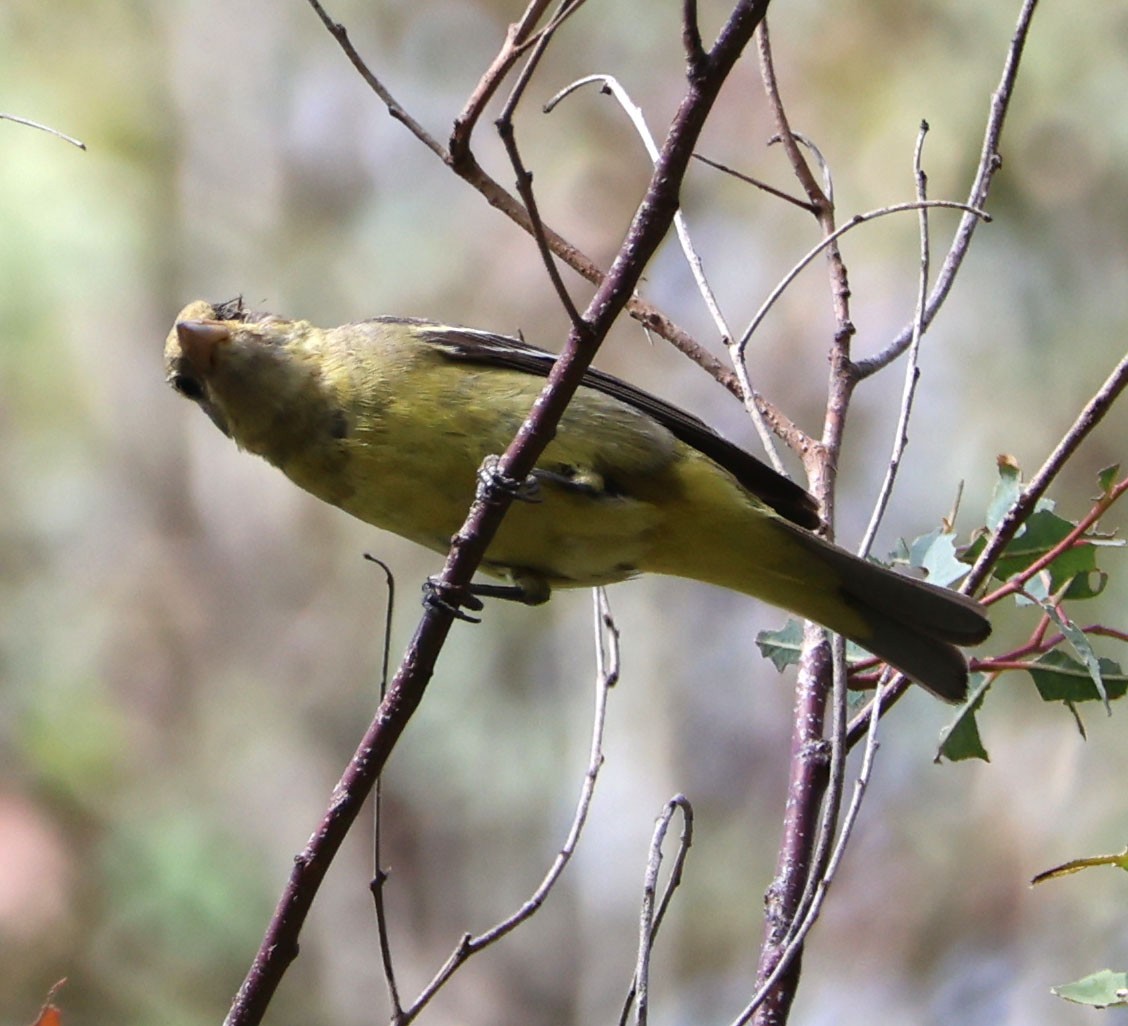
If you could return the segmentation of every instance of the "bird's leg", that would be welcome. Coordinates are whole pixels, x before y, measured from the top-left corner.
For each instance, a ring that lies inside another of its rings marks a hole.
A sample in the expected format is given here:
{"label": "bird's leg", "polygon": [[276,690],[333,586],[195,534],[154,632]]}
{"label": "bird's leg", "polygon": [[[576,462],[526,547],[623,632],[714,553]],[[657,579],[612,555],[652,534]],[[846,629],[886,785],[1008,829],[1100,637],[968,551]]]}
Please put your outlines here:
{"label": "bird's leg", "polygon": [[484,608],[484,604],[474,592],[473,586],[463,587],[454,587],[435,577],[428,577],[422,586],[424,607],[430,609],[444,609],[455,618],[468,623],[480,623],[481,619],[466,612],[465,608],[478,612]]}
{"label": "bird's leg", "polygon": [[[470,615],[466,609],[478,612],[483,608],[482,598],[496,598],[531,605],[538,605],[548,601],[551,588],[544,579],[536,574],[509,569],[512,584],[495,584],[473,583],[461,588],[455,588],[434,577],[427,579],[423,586],[423,602],[426,607],[445,609],[458,619],[473,623],[480,623],[480,618]],[[539,479],[535,474],[519,481],[501,474],[498,469],[500,458],[496,455],[487,455],[478,470],[477,498],[487,501],[499,492],[510,495],[514,500],[535,503],[541,502]]]}
{"label": "bird's leg", "polygon": [[423,585],[423,604],[427,607],[445,609],[464,622],[479,623],[481,619],[468,614],[465,608],[479,613],[484,607],[483,598],[492,598],[517,602],[528,605],[541,605],[550,597],[550,587],[539,577],[514,575],[514,584],[471,583],[460,589],[453,588],[435,577],[428,578]]}

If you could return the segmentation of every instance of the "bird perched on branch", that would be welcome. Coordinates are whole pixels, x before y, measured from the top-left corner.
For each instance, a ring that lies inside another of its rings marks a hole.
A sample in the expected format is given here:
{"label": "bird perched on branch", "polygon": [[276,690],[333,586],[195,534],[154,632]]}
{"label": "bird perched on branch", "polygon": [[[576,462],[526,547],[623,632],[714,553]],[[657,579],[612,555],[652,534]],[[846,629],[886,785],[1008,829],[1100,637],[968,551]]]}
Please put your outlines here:
{"label": "bird perched on branch", "polygon": [[[968,597],[907,577],[855,556],[812,533],[820,524],[816,502],[803,489],[709,429],[702,421],[610,375],[589,370],[534,471],[535,501],[512,503],[487,553],[481,569],[509,581],[513,596],[531,604],[545,601],[553,588],[602,586],[648,572],[695,579],[754,596],[824,625],[856,642],[947,701],[962,700],[967,690],[967,666],[958,646],[978,644],[991,632],[981,606]],[[326,329],[274,316],[248,314],[238,301],[217,306],[198,300],[181,311],[165,345],[168,383],[202,408],[225,435],[282,470],[295,484],[363,520],[444,554],[465,518],[483,459],[505,450],[529,412],[556,358],[515,338],[423,321],[387,317]]]}

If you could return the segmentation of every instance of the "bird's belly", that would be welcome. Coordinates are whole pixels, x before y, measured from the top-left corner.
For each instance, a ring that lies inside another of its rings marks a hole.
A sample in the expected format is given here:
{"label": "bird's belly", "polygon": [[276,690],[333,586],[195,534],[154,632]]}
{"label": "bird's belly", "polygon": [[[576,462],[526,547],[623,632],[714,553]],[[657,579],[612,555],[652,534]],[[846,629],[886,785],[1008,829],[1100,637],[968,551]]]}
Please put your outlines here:
{"label": "bird's belly", "polygon": [[[580,587],[617,582],[633,576],[652,547],[660,519],[659,509],[646,499],[605,488],[599,475],[565,474],[569,468],[550,458],[544,462],[535,497],[514,499],[486,555],[482,570],[500,576],[515,573],[538,577],[553,587]],[[446,445],[406,452],[360,448],[361,458],[350,463],[339,495],[321,495],[353,515],[440,553],[448,552],[453,534],[462,526],[473,498],[480,457],[448,440]]]}
{"label": "bird's belly", "polygon": [[546,488],[541,502],[514,501],[486,555],[484,568],[497,575],[511,571],[534,574],[554,587],[587,587],[618,582],[636,575],[652,546],[659,517],[657,509],[648,503],[625,497],[573,495]]}

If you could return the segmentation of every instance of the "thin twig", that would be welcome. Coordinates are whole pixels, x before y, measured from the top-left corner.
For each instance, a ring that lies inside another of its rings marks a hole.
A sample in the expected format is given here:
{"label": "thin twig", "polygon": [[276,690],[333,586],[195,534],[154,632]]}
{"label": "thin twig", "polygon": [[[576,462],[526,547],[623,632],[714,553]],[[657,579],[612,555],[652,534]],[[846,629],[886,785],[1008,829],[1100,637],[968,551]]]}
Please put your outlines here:
{"label": "thin twig", "polygon": [[[658,933],[673,896],[681,882],[685,860],[692,845],[693,823],[693,810],[685,795],[678,794],[667,802],[657,820],[648,855],[640,914],[639,941],[635,972],[620,1017],[620,1026],[626,1022],[631,1004],[635,1006],[635,1023],[639,1026],[646,1026],[649,1010],[649,972],[651,959]],[[677,810],[683,814],[683,827],[671,872],[661,899],[656,900],[659,876],[663,855],[663,848],[670,823]]]}
{"label": "thin twig", "polygon": [[1126,354],[1083,409],[1073,424],[1000,522],[989,542],[980,554],[968,575],[961,590],[971,595],[986,579],[991,568],[1022,525],[1034,511],[1038,501],[1071,457],[1108,412],[1128,384],[1128,354]]}
{"label": "thin twig", "polygon": [[[998,148],[1013,93],[1024,48],[1038,0],[1024,0],[1008,50],[999,86],[993,94],[975,179],[970,190],[966,206],[968,213],[961,219],[951,246],[943,263],[921,319],[923,327],[927,328],[947,297],[970,246],[971,240],[980,220],[990,220],[979,213],[985,208],[993,177],[1003,163]],[[911,343],[916,318],[884,350],[870,357],[856,362],[855,369],[859,379],[868,377],[898,357]]]}
{"label": "thin twig", "polygon": [[[322,22],[361,76],[385,106],[390,114],[489,203],[525,231],[533,235],[533,224],[524,205],[481,167],[469,151],[456,162],[451,153],[429,133],[399,103],[366,63],[352,44],[345,27],[330,18],[318,0],[308,0]],[[741,397],[740,384],[735,375],[723,362],[712,355],[688,332],[655,306],[635,294],[626,300],[626,312],[648,331],[660,336],[693,361],[736,397]],[[581,250],[549,226],[544,224],[543,229],[548,245],[556,256],[587,281],[598,286],[603,283],[606,272]],[[775,424],[772,410],[760,407],[770,422]]]}
{"label": "thin twig", "polygon": [[0,119],[40,130],[56,137],[84,151],[87,149],[86,144],[78,139],[65,134],[47,125],[21,117],[0,112]]}
{"label": "thin twig", "polygon": [[455,119],[449,145],[453,163],[457,164],[467,155],[471,136],[480,116],[512,66],[535,37],[532,32],[552,0],[531,0],[521,18],[509,26],[501,50],[479,80],[461,112]]}
{"label": "thin twig", "polygon": [[549,245],[545,226],[541,218],[533,187],[533,177],[524,164],[516,139],[513,116],[537,66],[552,39],[555,25],[560,23],[559,18],[538,35],[536,43],[495,124],[515,173],[517,189],[528,213],[534,238],[549,279],[568,317],[573,330],[580,334],[587,334],[580,313],[565,285]]}
{"label": "thin twig", "polygon": [[826,214],[833,216],[830,199],[816,180],[800,151],[782,100],[771,51],[769,28],[766,20],[759,26],[756,37],[760,73],[777,132],[776,138],[783,147],[794,175],[808,197],[808,202],[815,216],[821,221]]}
{"label": "thin twig", "polygon": [[[1005,654],[991,659],[989,663],[989,671],[994,672],[1006,669],[1028,670],[1035,662],[1030,657],[1043,655],[1056,648],[1068,639],[1063,632],[1049,634],[1046,629],[1052,622],[1049,617],[1043,616],[1027,642]],[[1128,642],[1128,631],[1118,629],[1101,624],[1089,624],[1077,628],[1087,636],[1105,637],[1122,642]],[[1037,600],[1031,599],[1032,604]]]}
{"label": "thin twig", "polygon": [[[545,113],[550,112],[559,102],[584,85],[596,83],[616,100],[629,119],[652,164],[658,160],[659,150],[646,122],[644,113],[614,76],[606,74],[593,74],[580,79],[561,90],[544,105]],[[694,278],[699,293],[719,335],[724,339],[732,336],[718,302],[705,274],[702,261],[693,243],[684,211],[679,207],[674,222],[683,254]]]}
{"label": "thin twig", "polygon": [[810,202],[798,198],[769,184],[712,159],[699,154],[694,154],[694,158],[712,168],[735,178],[812,214],[816,213],[814,206]]}
{"label": "thin twig", "polygon": [[874,504],[870,520],[857,551],[859,556],[865,557],[869,552],[889,503],[895,482],[908,442],[908,427],[919,377],[919,352],[924,330],[923,318],[928,286],[930,253],[928,207],[924,205],[927,201],[927,177],[922,166],[923,145],[928,129],[928,122],[922,122],[914,151],[913,168],[917,191],[917,202],[922,204],[919,210],[920,261],[918,280],[918,292],[915,310],[913,339],[905,369],[902,397],[892,450],[881,486]]}
{"label": "thin twig", "polygon": [[802,257],[779,282],[759,308],[741,337],[740,344],[745,347],[770,310],[795,278],[828,246],[850,231],[865,223],[885,216],[918,210],[923,207],[953,209],[961,210],[987,221],[991,220],[990,215],[957,201],[941,200],[928,200],[924,202],[914,201],[895,204],[856,215],[829,236],[823,239]]}
{"label": "thin twig", "polygon": [[379,78],[373,73],[352,43],[344,24],[333,20],[318,0],[307,0],[327,30],[332,35],[357,71],[372,91],[379,97],[392,117],[403,124],[420,141],[448,164],[449,155],[442,145],[422,127],[392,95]]}
{"label": "thin twig", "polygon": [[[777,130],[776,140],[784,147],[793,173],[810,200],[825,244],[832,310],[835,326],[830,353],[828,389],[822,436],[818,445],[804,446],[803,454],[810,490],[819,501],[829,533],[833,536],[836,473],[849,402],[855,382],[850,357],[850,343],[854,330],[850,316],[848,275],[837,242],[832,180],[828,164],[813,142],[793,131],[782,97],[775,71],[768,27],[763,23],[756,32],[761,76]],[[819,185],[800,149],[804,144],[814,155],[822,170],[825,185]],[[742,339],[736,350],[743,363],[746,342]]]}
{"label": "thin twig", "polygon": [[688,66],[691,70],[691,74],[700,73],[708,59],[708,55],[704,47],[699,26],[696,0],[683,0],[682,19],[682,38]]}
{"label": "thin twig", "polygon": [[475,954],[499,940],[535,914],[543,904],[574,854],[590,810],[599,773],[604,760],[603,741],[609,692],[620,678],[620,634],[611,614],[604,589],[593,589],[596,666],[595,684],[596,694],[589,759],[570,828],[556,857],[532,895],[512,914],[477,936],[465,934],[446,961],[412,1004],[396,1021],[396,1026],[404,1026],[413,1021],[450,977]]}
{"label": "thin twig", "polygon": [[456,117],[450,140],[451,165],[457,166],[470,156],[469,146],[472,133],[486,106],[514,64],[530,47],[538,46],[584,4],[587,0],[564,0],[546,25],[534,34],[533,30],[549,4],[549,0],[532,0],[521,19],[509,27],[502,47],[492,64],[481,77],[461,113]]}
{"label": "thin twig", "polygon": [[[652,163],[658,159],[659,152],[641,109],[632,99],[616,78],[606,74],[594,74],[580,79],[561,90],[544,105],[546,113],[552,111],[559,102],[584,85],[596,83],[617,101],[630,120]],[[734,362],[734,369],[741,386],[742,400],[772,465],[779,473],[787,473],[775,446],[775,437],[772,425],[781,423],[782,415],[752,385],[743,362]],[[726,346],[731,345],[732,333],[705,274],[703,263],[693,242],[683,210],[679,209],[674,222],[682,252],[701,297],[718,333]]]}
{"label": "thin twig", "polygon": [[[369,885],[373,900],[381,958],[390,1004],[393,1010],[392,1021],[397,1022],[402,1014],[402,1007],[396,980],[384,896],[388,875],[381,865],[382,836],[383,776],[376,779],[373,800],[374,807],[373,826],[373,874]],[[364,558],[378,566],[384,571],[387,591],[382,649],[382,662],[379,693],[381,702],[386,698],[390,664],[391,637],[395,604],[395,578],[389,566],[384,561],[366,552]]]}

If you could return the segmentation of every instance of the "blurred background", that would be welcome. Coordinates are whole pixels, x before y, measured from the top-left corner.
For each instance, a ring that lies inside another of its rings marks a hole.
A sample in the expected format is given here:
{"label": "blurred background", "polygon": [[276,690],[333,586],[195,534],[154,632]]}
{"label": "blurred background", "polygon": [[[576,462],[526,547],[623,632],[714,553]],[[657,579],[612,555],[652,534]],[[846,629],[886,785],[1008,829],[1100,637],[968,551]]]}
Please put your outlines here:
{"label": "blurred background", "polygon": [[[388,117],[303,0],[101,0],[96,4],[6,0],[0,8],[0,109],[81,137],[88,149],[0,120],[0,1023],[26,1023],[59,977],[67,1023],[190,1026],[220,1021],[257,945],[295,853],[304,845],[375,706],[386,593],[366,550],[391,563],[398,581],[392,665],[416,624],[418,585],[441,561],[319,504],[233,445],[163,383],[162,340],[188,300],[231,298],[326,325],[392,312],[515,332],[556,349],[566,326],[532,243]],[[951,711],[915,692],[889,718],[867,807],[807,958],[796,1023],[1086,1023],[1092,1014],[1051,997],[1049,987],[1128,960],[1128,887],[1121,873],[1091,872],[1030,891],[1030,876],[1068,858],[1123,848],[1124,713],[1085,709],[1086,742],[1064,710],[1038,703],[1024,674],[997,685],[981,718],[991,763],[934,766],[931,757]],[[672,793],[685,792],[698,813],[687,881],[654,961],[652,1022],[728,1023],[750,994],[782,811],[793,682],[758,657],[754,634],[785,617],[741,597],[678,581],[648,578],[610,590],[623,636],[623,679],[612,695],[605,765],[585,842],[557,891],[532,923],[461,971],[421,1021],[456,1024],[615,1022],[632,970],[641,879],[654,818]],[[1001,452],[1033,472],[1124,351],[1128,267],[1128,10],[1114,4],[1040,11],[1004,137],[1004,166],[962,277],[926,343],[910,454],[876,552],[932,529],[963,491],[960,531],[980,525]],[[481,627],[458,626],[386,777],[388,898],[401,989],[414,996],[465,931],[480,931],[521,904],[561,844],[586,763],[593,681],[590,596],[576,592],[539,609],[489,607]],[[772,26],[778,72],[794,126],[817,142],[833,171],[840,217],[912,197],[912,150],[921,118],[932,124],[925,154],[932,197],[965,198],[1018,3],[805,2],[782,5]],[[595,71],[618,75],[660,136],[682,92],[678,4],[591,4],[560,33],[530,91],[517,132],[547,220],[605,266],[616,250],[649,170],[614,103],[589,88],[544,117],[539,105],[570,80]],[[522,5],[498,0],[333,0],[330,9],[399,100],[441,140]],[[387,1016],[370,900],[370,822],[358,828],[333,868],[268,1022],[382,1022]],[[708,272],[731,323],[745,324],[774,283],[815,241],[815,225],[796,209],[696,164],[683,197]],[[805,272],[759,334],[749,361],[755,382],[808,430],[819,430],[831,320],[824,273]],[[846,241],[859,355],[880,349],[911,315],[917,276],[916,220],[911,214],[853,232]],[[598,363],[693,410],[758,452],[739,405],[700,371],[623,320]],[[846,545],[858,539],[885,463],[902,385],[897,370],[860,390],[846,440],[838,532]],[[727,88],[700,148],[708,156],[793,192],[750,59]],[[669,245],[650,267],[644,294],[720,352],[679,254]],[[1098,469],[1121,459],[1128,417],[1117,410],[1053,491],[1064,516],[1087,510]],[[1122,578],[1077,618],[1124,626],[1123,556],[1101,557]],[[1003,652],[1030,630],[1029,614],[1000,609],[990,651]],[[514,179],[485,121],[478,137],[479,160],[506,185]],[[711,35],[727,5],[702,2],[702,24]],[[934,218],[938,254],[955,220]],[[567,275],[581,307],[591,291]]]}

